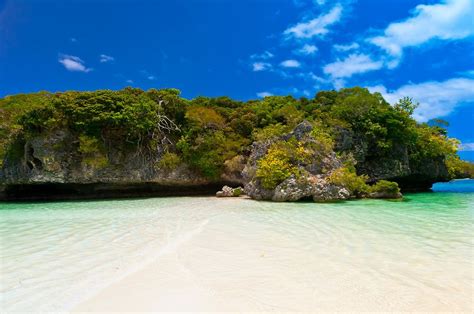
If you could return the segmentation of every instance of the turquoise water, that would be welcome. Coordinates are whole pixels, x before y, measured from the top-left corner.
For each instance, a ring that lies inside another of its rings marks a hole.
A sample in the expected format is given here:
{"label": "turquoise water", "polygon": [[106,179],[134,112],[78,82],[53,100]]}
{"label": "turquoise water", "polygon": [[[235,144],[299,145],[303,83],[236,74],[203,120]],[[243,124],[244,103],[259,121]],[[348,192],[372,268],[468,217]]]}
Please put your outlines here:
{"label": "turquoise water", "polygon": [[69,309],[138,270],[171,254],[179,257],[176,261],[204,287],[222,299],[246,304],[248,310],[420,310],[472,311],[473,307],[474,232],[474,180],[464,180],[435,186],[437,192],[405,195],[404,201],[362,200],[328,204],[258,202],[245,199],[218,199],[211,197],[156,198],[120,200],[22,203],[0,203],[0,245],[1,263],[0,310],[5,311],[60,311]]}

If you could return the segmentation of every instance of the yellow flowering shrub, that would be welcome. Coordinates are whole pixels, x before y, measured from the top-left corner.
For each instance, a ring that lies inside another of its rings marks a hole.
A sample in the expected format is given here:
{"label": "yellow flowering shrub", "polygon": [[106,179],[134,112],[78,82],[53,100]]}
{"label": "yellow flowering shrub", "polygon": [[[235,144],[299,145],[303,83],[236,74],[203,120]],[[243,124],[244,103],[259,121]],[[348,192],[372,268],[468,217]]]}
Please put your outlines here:
{"label": "yellow flowering shrub", "polygon": [[364,175],[359,177],[354,170],[347,167],[343,167],[335,170],[329,177],[329,182],[336,185],[342,186],[348,189],[350,193],[359,196],[364,194],[368,192],[369,186],[365,183],[368,177]]}

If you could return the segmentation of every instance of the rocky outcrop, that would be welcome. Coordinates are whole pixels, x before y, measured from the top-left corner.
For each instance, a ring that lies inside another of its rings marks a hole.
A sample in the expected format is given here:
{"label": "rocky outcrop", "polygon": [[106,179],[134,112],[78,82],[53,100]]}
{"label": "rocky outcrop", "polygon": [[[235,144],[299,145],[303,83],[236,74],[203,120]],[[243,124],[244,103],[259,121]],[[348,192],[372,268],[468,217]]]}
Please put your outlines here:
{"label": "rocky outcrop", "polygon": [[226,185],[221,189],[221,191],[216,192],[216,197],[238,197],[243,194],[243,190],[241,187],[233,188]]}
{"label": "rocky outcrop", "polygon": [[274,201],[295,201],[310,198],[317,202],[321,202],[343,200],[350,198],[350,193],[346,188],[330,184],[320,175],[309,175],[302,178],[296,178],[293,176],[284,181],[276,187],[272,199]]}
{"label": "rocky outcrop", "polygon": [[[117,146],[110,145],[106,150],[103,156],[94,156],[91,162],[78,151],[79,140],[63,129],[26,140],[20,141],[17,145],[22,153],[20,157],[14,158],[6,157],[0,172],[0,199],[66,199],[70,198],[119,197],[158,195],[184,195],[205,194],[212,195],[220,187],[226,184],[238,185],[242,182],[238,180],[232,181],[233,177],[226,177],[219,180],[210,180],[202,176],[183,163],[172,169],[159,168],[160,154],[150,155],[140,154],[132,150],[126,151]],[[106,162],[96,163],[102,158]]]}
{"label": "rocky outcrop", "polygon": [[324,201],[343,200],[350,197],[349,191],[343,187],[337,186],[329,183],[327,178],[331,171],[341,167],[342,162],[333,151],[311,150],[312,154],[306,161],[299,161],[297,165],[300,176],[291,175],[273,189],[268,189],[264,187],[261,181],[256,175],[259,161],[267,154],[269,148],[274,144],[282,141],[286,142],[292,139],[296,140],[303,148],[314,144],[318,144],[311,134],[313,127],[309,122],[305,121],[297,125],[292,132],[275,138],[260,142],[254,142],[252,145],[251,153],[243,172],[243,176],[247,182],[245,185],[245,193],[254,199],[260,200],[285,201],[296,201],[310,198],[316,201]]}
{"label": "rocky outcrop", "polygon": [[[58,130],[24,140],[20,140],[15,144],[20,153],[14,158],[6,156],[0,174],[0,199],[35,198],[52,198],[55,194],[82,197],[109,197],[139,195],[177,195],[198,193],[203,194],[212,194],[220,187],[226,184],[236,186],[243,185],[246,194],[255,200],[293,201],[308,199],[319,201],[343,200],[353,197],[347,188],[329,183],[328,177],[333,171],[343,166],[344,158],[351,156],[356,162],[357,174],[369,176],[369,183],[384,179],[397,182],[403,191],[424,190],[429,189],[434,182],[448,180],[448,173],[443,160],[428,160],[414,164],[409,160],[407,148],[402,145],[395,145],[392,153],[384,157],[376,158],[370,157],[367,140],[341,127],[336,134],[335,151],[312,150],[310,158],[297,162],[298,175],[289,176],[272,189],[265,188],[256,174],[259,161],[265,156],[272,145],[278,142],[284,143],[294,139],[306,147],[318,146],[318,142],[311,134],[313,127],[310,122],[304,121],[295,127],[292,132],[263,141],[256,142],[243,149],[243,153],[225,162],[222,176],[217,180],[209,180],[183,163],[171,169],[160,167],[161,151],[151,154],[142,154],[133,150],[124,150],[118,145],[107,145],[101,155],[90,159],[79,151],[79,140],[66,130]],[[401,194],[379,193],[369,194],[374,198],[398,198]],[[223,189],[217,196],[228,196],[235,193]]]}
{"label": "rocky outcrop", "polygon": [[375,182],[379,180],[387,180],[397,182],[403,191],[425,191],[430,189],[433,183],[438,182],[449,181],[449,176],[448,171],[445,163],[443,159],[427,159],[414,163],[409,157],[408,150],[405,145],[395,143],[390,151],[381,156],[374,155],[374,149],[369,149],[369,140],[362,135],[354,133],[344,128],[338,128],[336,131],[336,140],[335,151],[341,153],[349,153],[355,159],[357,172],[360,175],[367,175],[369,178],[369,182]]}

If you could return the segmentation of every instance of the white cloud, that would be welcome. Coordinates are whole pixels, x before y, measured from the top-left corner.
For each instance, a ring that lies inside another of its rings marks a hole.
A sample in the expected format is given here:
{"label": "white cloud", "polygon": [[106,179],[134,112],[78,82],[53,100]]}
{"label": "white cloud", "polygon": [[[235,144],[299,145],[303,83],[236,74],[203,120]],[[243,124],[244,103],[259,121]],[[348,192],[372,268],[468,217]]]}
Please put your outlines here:
{"label": "white cloud", "polygon": [[299,68],[301,66],[300,62],[296,60],[290,59],[291,60],[286,60],[280,63],[281,66],[287,68]]}
{"label": "white cloud", "polygon": [[252,65],[253,71],[255,72],[266,71],[271,69],[272,67],[273,66],[269,63],[263,62],[254,62]]}
{"label": "white cloud", "polygon": [[337,61],[326,65],[323,68],[323,73],[330,75],[334,79],[346,78],[350,77],[355,74],[364,73],[370,71],[377,70],[383,67],[383,62],[374,60],[368,55],[364,54],[350,54],[346,59]]}
{"label": "white cloud", "polygon": [[460,151],[474,151],[474,143],[470,142],[472,143],[461,143],[460,147],[459,148]]}
{"label": "white cloud", "polygon": [[353,43],[344,45],[340,44],[336,44],[332,47],[336,50],[341,51],[348,51],[357,49],[361,46],[358,43],[354,42]]}
{"label": "white cloud", "polygon": [[103,54],[101,54],[100,57],[100,62],[103,63],[111,62],[115,60],[115,58],[114,57]]}
{"label": "white cloud", "polygon": [[393,57],[400,58],[403,52],[403,48],[421,45],[433,39],[446,40],[456,40],[465,38],[474,35],[474,0],[445,0],[438,4],[428,5],[417,5],[413,11],[413,16],[401,22],[392,23],[384,30],[383,35],[367,39],[369,42],[380,47]]}
{"label": "white cloud", "polygon": [[258,95],[257,96],[261,98],[267,97],[269,96],[273,96],[273,94],[269,92],[260,92],[256,94]]}
{"label": "white cloud", "polygon": [[78,57],[69,55],[60,55],[60,56],[58,60],[68,71],[79,72],[84,72],[86,73],[92,71],[92,69],[86,67],[83,60]]}
{"label": "white cloud", "polygon": [[385,87],[381,85],[369,87],[370,92],[380,92],[389,103],[394,104],[403,97],[412,97],[414,101],[419,102],[420,106],[415,111],[414,118],[421,122],[425,122],[431,119],[445,116],[449,114],[456,108],[464,104],[474,104],[474,79],[462,78],[453,78],[448,80],[440,82],[436,81],[430,81],[417,84],[409,84],[402,86],[396,90],[392,91],[388,91]]}
{"label": "white cloud", "polygon": [[300,73],[296,76],[303,79],[313,81],[320,83],[326,83],[330,82],[326,79],[319,76],[318,76],[312,72],[307,72],[309,73]]}
{"label": "white cloud", "polygon": [[264,51],[263,53],[259,54],[254,54],[249,58],[254,59],[267,60],[273,58],[274,56],[275,55],[268,51]]}
{"label": "white cloud", "polygon": [[309,39],[316,36],[323,36],[329,32],[328,27],[329,26],[339,21],[341,17],[342,13],[342,6],[339,4],[334,7],[327,13],[305,22],[301,22],[285,30],[283,34],[288,38],[305,39]]}
{"label": "white cloud", "polygon": [[318,49],[315,45],[305,44],[304,46],[299,49],[295,51],[295,53],[303,55],[314,55],[318,50]]}

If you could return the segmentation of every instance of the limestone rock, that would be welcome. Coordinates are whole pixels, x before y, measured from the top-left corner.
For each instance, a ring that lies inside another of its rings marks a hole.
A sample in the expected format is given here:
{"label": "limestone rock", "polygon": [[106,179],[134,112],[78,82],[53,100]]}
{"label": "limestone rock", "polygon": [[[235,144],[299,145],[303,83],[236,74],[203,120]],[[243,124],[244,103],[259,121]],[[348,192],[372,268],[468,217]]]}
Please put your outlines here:
{"label": "limestone rock", "polygon": [[346,188],[338,186],[331,184],[326,184],[324,185],[320,185],[320,188],[316,190],[314,194],[313,195],[313,200],[317,202],[323,202],[349,199],[351,197],[350,193]]}
{"label": "limestone rock", "polygon": [[241,195],[243,191],[241,187],[233,188],[226,185],[226,186],[223,187],[221,191],[219,191],[216,193],[216,197],[237,197]]}

